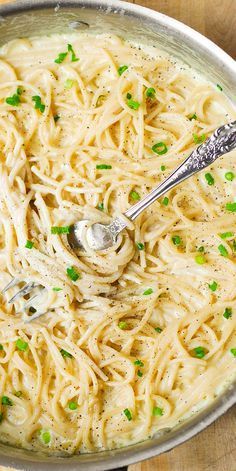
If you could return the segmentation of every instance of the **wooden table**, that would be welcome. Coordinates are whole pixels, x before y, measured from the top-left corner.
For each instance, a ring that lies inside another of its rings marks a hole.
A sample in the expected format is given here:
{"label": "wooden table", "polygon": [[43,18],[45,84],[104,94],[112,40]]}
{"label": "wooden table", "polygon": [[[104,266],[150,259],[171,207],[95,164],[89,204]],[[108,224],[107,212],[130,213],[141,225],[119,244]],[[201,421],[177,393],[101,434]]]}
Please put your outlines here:
{"label": "wooden table", "polygon": [[[130,466],[128,471],[236,471],[236,408],[233,408],[221,418],[194,438],[182,445],[169,452],[150,460]],[[205,35],[216,43],[233,57],[236,58],[236,0],[129,0],[134,3],[149,7],[173,17],[187,24]],[[6,471],[6,468],[0,467],[0,471]],[[4,3],[9,0],[0,0],[0,3]]]}

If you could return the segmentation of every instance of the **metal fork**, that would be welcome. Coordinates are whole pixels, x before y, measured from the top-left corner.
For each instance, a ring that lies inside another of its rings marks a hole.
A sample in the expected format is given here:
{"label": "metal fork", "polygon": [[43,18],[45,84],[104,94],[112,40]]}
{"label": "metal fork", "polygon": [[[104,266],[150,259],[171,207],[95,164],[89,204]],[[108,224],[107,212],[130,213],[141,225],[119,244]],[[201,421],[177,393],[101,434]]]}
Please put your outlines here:
{"label": "metal fork", "polygon": [[[219,157],[231,151],[236,148],[236,120],[218,128],[204,143],[197,147],[183,163],[176,169],[159,185],[137,203],[128,209],[123,215],[132,221],[151,204],[158,198],[183,181],[188,178],[209,166]],[[68,242],[72,249],[84,249],[82,240],[85,232],[88,245],[94,250],[103,250],[113,246],[116,243],[118,234],[128,226],[124,219],[117,217],[109,224],[95,223],[91,225],[91,222],[87,220],[81,220],[73,225],[67,237]],[[13,303],[18,299],[25,296],[40,285],[33,282],[28,282],[7,302]],[[17,278],[13,278],[2,291],[2,294],[6,293],[8,290],[18,284]],[[27,323],[43,314],[44,313],[36,313],[28,318]],[[37,295],[30,298],[25,305],[25,308],[30,305]]]}
{"label": "metal fork", "polygon": [[[24,297],[32,292],[36,288],[41,288],[41,292],[45,290],[45,288],[39,284],[34,282],[29,282],[27,283],[21,282],[24,283],[23,287],[16,292],[8,301],[8,304],[12,304],[19,299]],[[24,314],[24,322],[30,322],[46,313],[44,312],[36,312],[32,305],[32,301],[38,296],[38,293],[26,300],[23,308]],[[15,277],[4,287],[1,293],[4,294],[10,289],[17,285],[22,281]],[[28,315],[26,312],[28,309]]]}

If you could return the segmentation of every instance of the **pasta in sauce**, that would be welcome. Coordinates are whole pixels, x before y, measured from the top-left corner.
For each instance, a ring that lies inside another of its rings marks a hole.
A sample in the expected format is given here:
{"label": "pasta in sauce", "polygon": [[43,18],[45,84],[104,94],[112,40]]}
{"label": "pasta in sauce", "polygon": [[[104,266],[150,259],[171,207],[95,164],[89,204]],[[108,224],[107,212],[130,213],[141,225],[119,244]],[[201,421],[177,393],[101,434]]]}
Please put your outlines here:
{"label": "pasta in sauce", "polygon": [[154,47],[145,48],[110,35],[72,34],[11,41],[0,50],[0,290],[13,278],[40,284],[40,295],[30,302],[21,298],[11,305],[7,302],[20,287],[16,286],[0,297],[0,441],[26,448],[64,454],[115,448],[143,440],[164,429],[172,427],[210,402],[235,375],[236,263],[235,151],[226,155],[208,169],[180,185],[150,207],[120,236],[115,246],[103,252],[74,252],[68,244],[67,233],[71,224],[83,218],[106,223],[125,210],[159,183],[202,141],[220,125],[236,118],[236,113],[218,85],[207,82],[193,71]]}

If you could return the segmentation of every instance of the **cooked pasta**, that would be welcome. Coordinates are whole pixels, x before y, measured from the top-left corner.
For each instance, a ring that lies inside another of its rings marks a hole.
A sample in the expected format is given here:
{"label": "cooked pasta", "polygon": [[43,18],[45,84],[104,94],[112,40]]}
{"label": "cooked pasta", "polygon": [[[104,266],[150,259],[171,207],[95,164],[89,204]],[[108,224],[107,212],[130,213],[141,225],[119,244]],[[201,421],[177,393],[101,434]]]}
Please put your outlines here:
{"label": "cooked pasta", "polygon": [[[219,85],[209,83],[190,69],[154,47],[146,48],[109,35],[74,34],[15,40],[1,47],[0,59],[0,290],[15,276],[20,283],[0,296],[0,440],[23,448],[65,454],[115,448],[143,440],[164,429],[171,428],[212,401],[232,379],[236,370],[236,343],[235,330],[236,308],[236,251],[235,152],[226,155],[205,171],[187,180],[151,206],[119,237],[115,246],[104,251],[73,251],[66,238],[71,225],[82,218],[108,223],[156,186],[201,142],[221,124],[235,119],[236,114]],[[9,300],[24,282],[36,283],[33,300],[21,298],[10,304]]]}

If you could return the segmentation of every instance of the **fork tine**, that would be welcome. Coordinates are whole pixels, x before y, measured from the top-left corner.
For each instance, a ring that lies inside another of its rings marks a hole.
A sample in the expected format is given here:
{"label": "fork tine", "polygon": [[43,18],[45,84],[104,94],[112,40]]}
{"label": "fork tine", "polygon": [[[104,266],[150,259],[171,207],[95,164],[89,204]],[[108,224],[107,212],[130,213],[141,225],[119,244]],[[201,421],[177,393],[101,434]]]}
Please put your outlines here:
{"label": "fork tine", "polygon": [[10,288],[15,286],[19,281],[17,278],[13,278],[3,289],[1,292],[3,294],[10,289]]}
{"label": "fork tine", "polygon": [[[39,296],[39,294],[41,293],[47,288],[43,288],[41,289],[40,293],[39,293],[37,293],[27,300],[27,301],[24,305],[24,309],[28,307],[29,306],[31,306],[32,301]],[[35,287],[38,286],[40,285],[35,285]]]}
{"label": "fork tine", "polygon": [[32,291],[35,286],[35,283],[33,282],[29,283],[28,283],[13,296],[13,297],[7,302],[11,304],[12,303],[20,297],[22,297],[27,294],[31,291]]}

